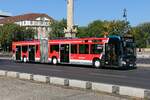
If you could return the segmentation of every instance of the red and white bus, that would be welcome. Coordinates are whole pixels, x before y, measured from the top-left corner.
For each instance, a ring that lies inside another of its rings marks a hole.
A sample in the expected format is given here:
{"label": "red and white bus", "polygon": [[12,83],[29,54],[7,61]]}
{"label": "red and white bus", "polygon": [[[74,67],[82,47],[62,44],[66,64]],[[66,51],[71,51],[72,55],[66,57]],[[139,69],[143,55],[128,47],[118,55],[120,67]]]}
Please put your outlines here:
{"label": "red and white bus", "polygon": [[[124,59],[124,62],[122,57],[123,52],[121,51],[124,50],[120,48],[122,41],[115,37],[111,38],[80,38],[68,39],[64,39],[44,40],[25,41],[13,42],[12,46],[13,54],[13,58],[15,61],[32,62],[39,62],[46,63],[59,64],[57,63],[64,64],[73,64],[88,65],[92,65],[97,68],[108,65],[115,65],[120,66],[127,65],[127,63]],[[134,62],[130,63],[133,64],[133,63]],[[109,56],[114,56],[112,57]]]}

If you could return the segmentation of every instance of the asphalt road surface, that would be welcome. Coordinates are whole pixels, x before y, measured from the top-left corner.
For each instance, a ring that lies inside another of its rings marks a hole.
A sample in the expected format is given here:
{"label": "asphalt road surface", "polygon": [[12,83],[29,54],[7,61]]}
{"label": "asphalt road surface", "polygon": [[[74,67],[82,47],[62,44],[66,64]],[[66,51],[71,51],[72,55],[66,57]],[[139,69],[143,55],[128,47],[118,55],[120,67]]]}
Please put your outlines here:
{"label": "asphalt road surface", "polygon": [[89,81],[105,83],[120,85],[136,87],[141,88],[150,89],[150,68],[140,68],[127,70],[113,69],[114,68],[106,69],[98,69],[92,68],[89,66],[81,66],[63,65],[58,65],[44,64],[26,63],[16,63],[12,61],[8,60],[0,60],[0,70],[4,70],[15,71],[20,72],[37,74],[44,75],[59,77],[74,79]]}

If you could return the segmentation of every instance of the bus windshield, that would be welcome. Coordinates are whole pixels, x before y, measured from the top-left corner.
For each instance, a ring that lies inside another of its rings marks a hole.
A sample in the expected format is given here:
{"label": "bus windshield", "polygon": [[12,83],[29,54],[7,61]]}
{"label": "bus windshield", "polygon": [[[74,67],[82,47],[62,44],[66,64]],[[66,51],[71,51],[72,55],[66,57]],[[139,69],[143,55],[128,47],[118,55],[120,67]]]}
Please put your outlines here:
{"label": "bus windshield", "polygon": [[126,46],[124,47],[125,51],[125,54],[128,55],[134,55],[134,51],[135,45],[133,42],[126,42]]}

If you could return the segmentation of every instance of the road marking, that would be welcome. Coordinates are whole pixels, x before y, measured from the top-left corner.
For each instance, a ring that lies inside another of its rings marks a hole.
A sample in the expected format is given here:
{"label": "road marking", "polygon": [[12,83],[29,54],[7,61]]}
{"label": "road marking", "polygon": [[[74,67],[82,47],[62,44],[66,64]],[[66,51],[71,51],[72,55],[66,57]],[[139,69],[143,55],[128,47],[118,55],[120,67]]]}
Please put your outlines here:
{"label": "road marking", "polygon": [[118,75],[106,74],[94,73],[90,73],[91,75],[102,76],[109,77],[122,78],[127,78],[127,76]]}

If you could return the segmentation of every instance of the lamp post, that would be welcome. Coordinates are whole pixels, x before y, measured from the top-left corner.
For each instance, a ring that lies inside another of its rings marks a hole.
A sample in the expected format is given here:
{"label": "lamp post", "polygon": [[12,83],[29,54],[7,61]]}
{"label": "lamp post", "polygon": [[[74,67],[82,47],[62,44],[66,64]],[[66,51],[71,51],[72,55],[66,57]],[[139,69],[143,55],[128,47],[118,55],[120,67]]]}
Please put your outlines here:
{"label": "lamp post", "polygon": [[127,17],[127,11],[125,7],[123,11],[123,16],[125,23],[125,28],[123,34],[124,35],[128,33],[129,29],[128,24],[127,26],[128,22]]}

